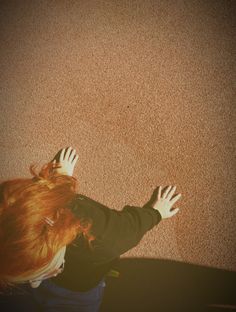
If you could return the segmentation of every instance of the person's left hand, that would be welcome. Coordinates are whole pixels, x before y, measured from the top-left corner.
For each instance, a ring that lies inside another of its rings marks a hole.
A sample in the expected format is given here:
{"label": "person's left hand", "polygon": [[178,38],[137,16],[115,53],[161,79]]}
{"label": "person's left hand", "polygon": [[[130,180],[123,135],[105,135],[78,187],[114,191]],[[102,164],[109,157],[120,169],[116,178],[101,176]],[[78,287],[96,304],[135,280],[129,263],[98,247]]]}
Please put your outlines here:
{"label": "person's left hand", "polygon": [[[76,150],[69,147],[65,153],[66,148],[62,149],[62,150],[59,157],[59,163],[61,166],[60,168],[56,168],[54,169],[57,173],[72,176],[73,174],[74,168],[76,163],[78,159],[78,155],[75,156],[76,152]],[[56,164],[56,159],[55,159],[51,162],[54,164]]]}

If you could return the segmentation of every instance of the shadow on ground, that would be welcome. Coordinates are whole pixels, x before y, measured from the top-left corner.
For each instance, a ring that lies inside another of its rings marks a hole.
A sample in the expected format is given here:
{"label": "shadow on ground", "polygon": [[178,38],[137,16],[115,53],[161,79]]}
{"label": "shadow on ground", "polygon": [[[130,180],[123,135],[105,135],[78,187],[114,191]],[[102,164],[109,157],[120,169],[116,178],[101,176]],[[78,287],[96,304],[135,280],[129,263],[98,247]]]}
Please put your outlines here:
{"label": "shadow on ground", "polygon": [[[201,312],[236,311],[236,272],[229,271],[169,260],[148,259],[134,258],[121,258],[113,268],[120,273],[119,277],[106,277],[106,286],[100,312],[134,312],[138,311],[147,312]],[[0,311],[18,311],[32,312],[41,311],[30,298],[19,297],[4,302],[0,300]]]}
{"label": "shadow on ground", "polygon": [[161,312],[208,311],[236,311],[236,272],[229,271],[197,265],[169,260],[145,259],[135,258],[131,259],[127,258],[122,258],[118,263],[116,268],[120,273],[119,277],[107,277],[103,301],[100,312],[128,312],[132,311],[153,312]]}

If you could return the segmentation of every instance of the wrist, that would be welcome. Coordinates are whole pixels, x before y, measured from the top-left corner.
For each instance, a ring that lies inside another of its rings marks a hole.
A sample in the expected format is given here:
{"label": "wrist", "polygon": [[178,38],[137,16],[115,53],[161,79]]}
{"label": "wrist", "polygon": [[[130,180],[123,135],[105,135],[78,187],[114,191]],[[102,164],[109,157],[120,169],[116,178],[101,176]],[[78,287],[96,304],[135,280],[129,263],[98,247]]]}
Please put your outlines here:
{"label": "wrist", "polygon": [[157,211],[158,211],[159,215],[160,213],[161,219],[164,219],[164,217],[159,209],[157,209],[153,208]]}

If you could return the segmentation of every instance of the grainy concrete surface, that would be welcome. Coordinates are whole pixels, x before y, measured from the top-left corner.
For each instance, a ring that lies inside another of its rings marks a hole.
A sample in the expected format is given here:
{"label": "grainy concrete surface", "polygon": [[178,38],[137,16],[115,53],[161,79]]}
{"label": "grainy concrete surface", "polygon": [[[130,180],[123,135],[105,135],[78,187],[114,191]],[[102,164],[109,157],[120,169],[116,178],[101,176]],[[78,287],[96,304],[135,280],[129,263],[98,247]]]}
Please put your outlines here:
{"label": "grainy concrete surface", "polygon": [[171,219],[166,219],[145,235],[140,244],[122,256],[179,260],[185,262],[236,271],[236,216],[235,141],[236,137],[235,120],[235,48],[235,1],[102,1],[0,1],[0,28],[1,42],[0,63],[1,73],[0,116],[1,146],[0,163],[0,178],[30,177],[29,164],[39,163],[39,167],[50,160],[59,149],[69,146],[76,148],[79,158],[74,174],[79,180],[79,191],[114,209],[121,210],[124,205],[142,205],[148,201],[157,186],[175,185],[182,197],[175,205],[181,211]]}

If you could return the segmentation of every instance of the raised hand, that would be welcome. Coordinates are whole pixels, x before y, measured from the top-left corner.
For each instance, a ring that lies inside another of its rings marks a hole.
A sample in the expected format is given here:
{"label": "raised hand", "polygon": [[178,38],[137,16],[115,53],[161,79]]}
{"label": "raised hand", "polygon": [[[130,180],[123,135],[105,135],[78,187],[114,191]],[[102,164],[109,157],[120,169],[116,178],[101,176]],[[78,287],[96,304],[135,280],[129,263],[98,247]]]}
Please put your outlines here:
{"label": "raised hand", "polygon": [[175,203],[181,196],[181,194],[179,194],[171,199],[176,189],[176,186],[173,187],[173,189],[170,185],[166,190],[162,196],[161,194],[161,185],[158,190],[158,193],[157,198],[153,206],[153,208],[158,210],[160,213],[163,219],[165,218],[169,218],[176,214],[179,210],[179,208],[175,208],[174,210],[170,211],[170,210]]}
{"label": "raised hand", "polygon": [[[53,169],[58,173],[67,175],[72,176],[73,174],[74,168],[76,163],[78,159],[78,155],[75,156],[76,152],[76,150],[71,147],[69,147],[66,152],[66,148],[62,149],[61,153],[59,157],[59,163],[61,166],[62,167],[58,168]],[[56,159],[54,159],[52,164],[56,164]]]}

